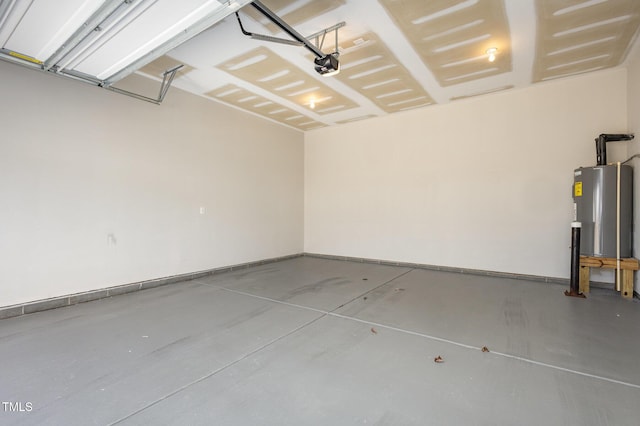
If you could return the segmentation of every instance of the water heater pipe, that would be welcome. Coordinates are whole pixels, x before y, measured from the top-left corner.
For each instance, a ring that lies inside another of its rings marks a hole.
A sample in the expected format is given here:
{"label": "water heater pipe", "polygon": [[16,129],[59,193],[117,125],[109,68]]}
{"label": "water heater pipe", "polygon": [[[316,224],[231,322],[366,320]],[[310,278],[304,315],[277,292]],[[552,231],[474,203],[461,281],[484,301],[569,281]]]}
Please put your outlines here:
{"label": "water heater pipe", "polygon": [[579,291],[580,260],[580,252],[581,222],[575,221],[571,223],[571,260],[570,283],[570,290],[563,292],[567,296],[585,298],[586,296]]}
{"label": "water heater pipe", "polygon": [[598,138],[594,140],[596,141],[597,164],[598,166],[607,164],[606,153],[606,143],[612,141],[626,141],[634,139],[634,134],[600,134]]}
{"label": "water heater pipe", "polygon": [[620,250],[621,238],[620,231],[621,233],[620,224],[621,219],[620,217],[621,211],[620,207],[621,203],[620,197],[621,191],[621,163],[617,162],[616,204],[616,251],[616,290],[620,291],[621,287],[620,276],[621,268]]}

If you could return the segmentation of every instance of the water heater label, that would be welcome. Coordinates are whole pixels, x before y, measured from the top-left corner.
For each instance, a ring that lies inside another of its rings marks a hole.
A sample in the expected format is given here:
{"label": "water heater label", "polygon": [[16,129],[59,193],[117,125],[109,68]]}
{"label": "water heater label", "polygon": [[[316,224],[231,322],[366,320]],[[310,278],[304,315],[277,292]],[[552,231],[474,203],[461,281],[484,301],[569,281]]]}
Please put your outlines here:
{"label": "water heater label", "polygon": [[574,187],[574,195],[575,197],[579,197],[582,196],[582,182],[575,182]]}

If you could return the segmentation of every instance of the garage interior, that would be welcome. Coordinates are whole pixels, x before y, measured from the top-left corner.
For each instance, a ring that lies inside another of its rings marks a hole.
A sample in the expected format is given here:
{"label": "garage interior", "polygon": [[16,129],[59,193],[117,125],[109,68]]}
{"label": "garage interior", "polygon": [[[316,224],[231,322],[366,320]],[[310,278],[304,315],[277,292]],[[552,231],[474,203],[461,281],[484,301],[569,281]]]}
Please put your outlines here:
{"label": "garage interior", "polygon": [[[597,166],[595,139],[602,134],[634,135],[640,126],[640,3],[633,0],[443,0],[426,2],[418,0],[269,0],[259,1],[69,0],[56,5],[42,0],[4,0],[0,4],[0,115],[4,121],[0,147],[0,337],[2,424],[596,424],[637,425],[640,395],[638,277],[634,272],[632,293],[623,298],[615,271],[591,267],[591,288],[584,298],[564,296],[571,279],[576,169]],[[608,142],[607,164],[637,165],[638,139]],[[632,221],[638,219],[638,176],[633,174]],[[638,236],[631,228],[632,258],[638,258]]]}

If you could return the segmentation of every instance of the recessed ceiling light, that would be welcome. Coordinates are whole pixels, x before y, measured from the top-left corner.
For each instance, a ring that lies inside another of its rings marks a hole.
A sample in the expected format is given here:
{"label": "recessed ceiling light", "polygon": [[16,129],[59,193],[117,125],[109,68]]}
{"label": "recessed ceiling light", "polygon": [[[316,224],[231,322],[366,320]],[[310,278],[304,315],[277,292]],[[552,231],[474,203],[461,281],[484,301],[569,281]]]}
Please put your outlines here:
{"label": "recessed ceiling light", "polygon": [[496,58],[496,55],[498,51],[498,49],[494,47],[487,49],[486,53],[488,56],[489,63],[490,62],[494,62]]}

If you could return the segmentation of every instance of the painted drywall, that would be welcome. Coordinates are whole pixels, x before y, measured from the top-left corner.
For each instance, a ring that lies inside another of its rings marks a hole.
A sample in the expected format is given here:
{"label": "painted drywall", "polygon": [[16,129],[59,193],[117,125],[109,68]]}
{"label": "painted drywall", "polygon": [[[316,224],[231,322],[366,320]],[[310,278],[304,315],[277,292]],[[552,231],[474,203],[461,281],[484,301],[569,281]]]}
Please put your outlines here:
{"label": "painted drywall", "polygon": [[574,168],[595,164],[594,138],[601,132],[627,131],[626,69],[616,69],[573,78],[537,84],[529,88],[473,98],[346,125],[316,130],[305,134],[305,252],[318,253],[567,278],[570,271],[570,224],[573,215],[571,191]]}
{"label": "painted drywall", "polygon": [[0,307],[128,283],[298,253],[303,249],[303,133],[172,88],[161,107],[94,87],[0,62],[0,115],[2,122],[0,157]]}
{"label": "painted drywall", "polygon": [[[640,154],[640,48],[636,48],[630,55],[628,68],[628,91],[627,95],[628,109],[628,131],[635,134],[636,138],[628,143],[628,148],[629,157],[636,154]],[[634,253],[634,257],[640,258],[640,232],[637,231],[640,224],[640,167],[640,160],[636,158],[631,163],[634,168]],[[640,293],[640,273],[635,273],[635,291]]]}

